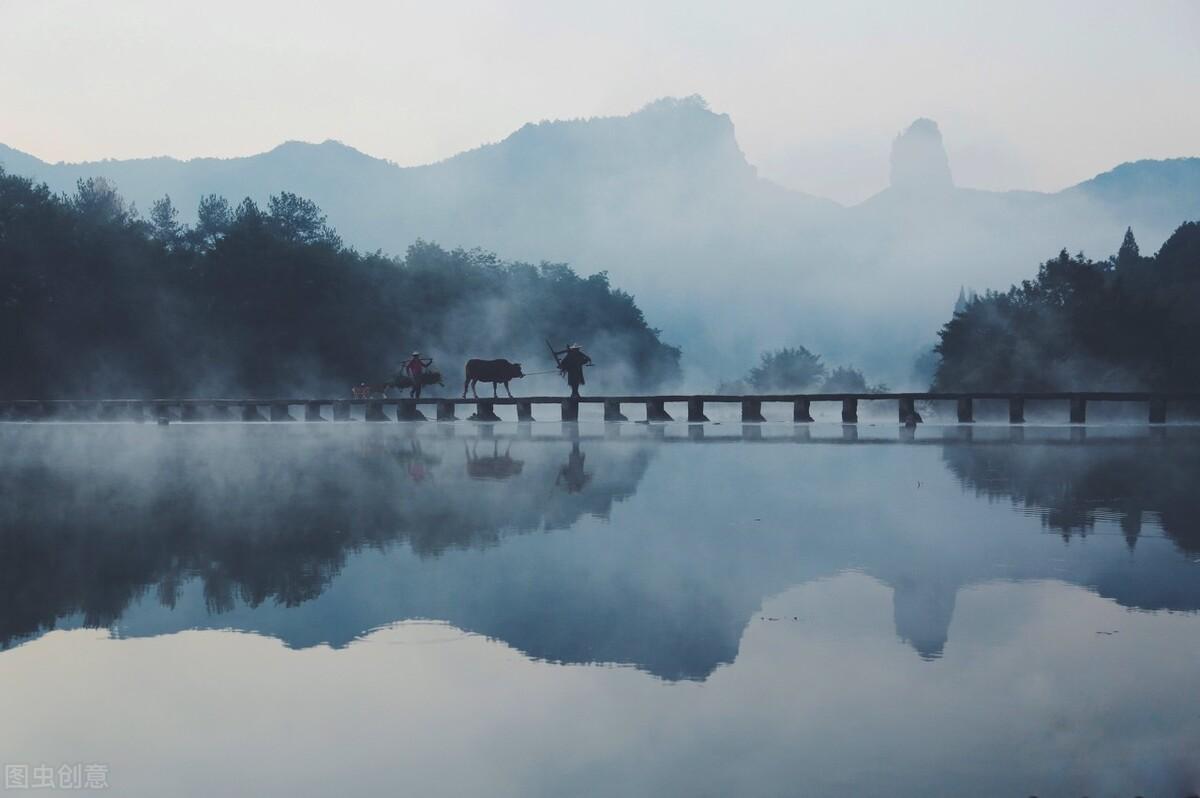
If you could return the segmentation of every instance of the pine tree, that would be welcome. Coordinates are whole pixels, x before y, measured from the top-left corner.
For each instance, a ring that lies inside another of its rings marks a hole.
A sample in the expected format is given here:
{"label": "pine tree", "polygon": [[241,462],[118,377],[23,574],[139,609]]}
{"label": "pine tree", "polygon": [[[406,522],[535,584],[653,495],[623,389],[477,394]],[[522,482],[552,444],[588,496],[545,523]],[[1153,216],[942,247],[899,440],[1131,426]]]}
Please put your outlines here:
{"label": "pine tree", "polygon": [[1128,227],[1117,255],[1116,262],[1117,266],[1127,266],[1135,264],[1139,261],[1140,257],[1139,247],[1136,241],[1131,227]]}
{"label": "pine tree", "polygon": [[178,219],[178,213],[168,194],[151,205],[150,222],[153,237],[162,243],[169,249],[173,249],[178,246],[183,237],[184,230]]}
{"label": "pine tree", "polygon": [[954,313],[959,314],[966,311],[968,304],[967,296],[964,287],[960,285],[960,291],[954,306]]}

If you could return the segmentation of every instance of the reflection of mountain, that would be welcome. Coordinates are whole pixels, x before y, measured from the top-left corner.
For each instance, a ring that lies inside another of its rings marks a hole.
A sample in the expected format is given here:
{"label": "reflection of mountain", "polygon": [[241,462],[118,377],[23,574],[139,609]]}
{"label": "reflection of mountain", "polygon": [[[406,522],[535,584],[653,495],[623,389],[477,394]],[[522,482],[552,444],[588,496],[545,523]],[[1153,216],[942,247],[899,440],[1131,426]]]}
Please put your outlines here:
{"label": "reflection of mountain", "polygon": [[[541,437],[464,440],[366,425],[223,427],[7,427],[1,430],[8,453],[0,469],[0,630],[6,644],[55,625],[113,626],[126,636],[169,633],[188,628],[238,628],[278,637],[293,647],[346,644],[368,630],[406,619],[429,618],[504,641],[528,655],[552,661],[630,663],[666,679],[700,679],[736,657],[743,632],[766,598],[799,583],[855,568],[893,587],[895,633],[928,660],[944,652],[960,588],[998,579],[1056,579],[1090,588],[1128,608],[1200,609],[1200,579],[1178,547],[1193,547],[1196,536],[1188,492],[1200,474],[1193,436],[1178,439],[1046,444],[957,443],[929,446],[804,442],[765,438],[729,443],[712,441]],[[1137,508],[1145,537],[1163,527],[1176,543],[1148,539],[1131,552],[1107,508]],[[1038,533],[997,499],[1011,496],[1049,519],[1069,518],[1070,540]],[[476,478],[467,466],[475,456],[504,458],[503,477]],[[914,488],[903,474],[940,477],[943,493]],[[982,495],[963,494],[951,475]]]}
{"label": "reflection of mountain", "polygon": [[465,483],[461,458],[437,443],[380,435],[313,434],[281,443],[268,429],[211,427],[188,440],[163,443],[128,428],[78,428],[69,432],[31,427],[6,429],[8,450],[0,469],[0,642],[6,643],[54,626],[57,620],[73,615],[89,626],[113,625],[130,603],[151,588],[164,606],[173,607],[188,581],[195,579],[207,610],[217,612],[269,602],[292,608],[319,596],[355,552],[402,542],[423,558],[454,548],[491,546],[505,534],[566,528],[583,515],[607,516],[613,503],[631,495],[649,460],[644,451],[624,451],[586,494],[570,495],[554,490],[555,477],[571,450],[548,452],[544,442],[523,444],[543,453],[532,469],[516,469],[510,484]]}

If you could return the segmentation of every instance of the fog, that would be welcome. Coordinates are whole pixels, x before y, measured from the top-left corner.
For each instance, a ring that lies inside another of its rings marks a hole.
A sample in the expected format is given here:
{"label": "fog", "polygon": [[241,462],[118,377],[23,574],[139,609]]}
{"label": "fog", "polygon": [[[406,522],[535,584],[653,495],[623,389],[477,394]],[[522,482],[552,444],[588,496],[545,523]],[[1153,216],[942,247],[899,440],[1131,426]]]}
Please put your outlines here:
{"label": "fog", "polygon": [[[1200,159],[1134,163],[1057,193],[993,192],[958,187],[936,122],[921,119],[897,136],[891,156],[892,186],[852,207],[782,188],[762,178],[740,150],[732,119],[695,98],[658,100],[630,116],[528,124],[498,144],[484,146],[430,166],[403,168],[369,157],[341,143],[285,144],[263,155],[238,159],[112,161],[51,166],[10,152],[0,158],[6,167],[67,191],[81,175],[103,174],[141,208],[169,193],[188,219],[197,197],[209,193],[260,198],[285,189],[317,201],[347,243],[365,251],[403,252],[418,237],[448,246],[482,247],[510,260],[567,262],[584,274],[605,270],[616,287],[629,291],[667,342],[683,347],[684,387],[709,391],[717,381],[742,376],[762,351],[800,344],[824,356],[827,362],[861,368],[871,381],[901,388],[923,388],[912,362],[935,342],[937,329],[950,318],[958,288],[1001,289],[1034,275],[1039,264],[1064,248],[1100,258],[1113,254],[1131,224],[1145,253],[1153,252],[1179,223],[1200,214]],[[612,370],[620,367],[599,342],[582,342]],[[513,360],[536,354],[539,344],[532,340]]]}

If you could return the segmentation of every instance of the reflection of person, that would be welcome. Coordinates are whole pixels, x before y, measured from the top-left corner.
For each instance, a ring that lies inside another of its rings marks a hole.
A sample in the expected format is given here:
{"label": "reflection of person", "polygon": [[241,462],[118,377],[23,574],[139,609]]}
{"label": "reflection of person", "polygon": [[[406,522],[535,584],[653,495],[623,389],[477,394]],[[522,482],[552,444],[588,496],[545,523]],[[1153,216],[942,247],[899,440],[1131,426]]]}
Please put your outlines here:
{"label": "reflection of person", "polygon": [[583,372],[583,367],[593,361],[582,350],[579,344],[571,344],[567,349],[560,352],[554,352],[555,356],[564,355],[558,362],[558,369],[566,378],[571,389],[571,398],[580,398],[579,387],[585,383]]}
{"label": "reflection of person", "polygon": [[567,463],[561,467],[555,484],[565,483],[567,493],[576,493],[581,491],[591,479],[591,475],[584,472],[585,454],[581,452],[578,442],[574,442]]}
{"label": "reflection of person", "polygon": [[433,358],[422,358],[418,351],[414,351],[410,359],[403,365],[403,373],[410,377],[412,381],[412,387],[410,392],[410,396],[419,399],[423,382],[424,371],[432,364]]}

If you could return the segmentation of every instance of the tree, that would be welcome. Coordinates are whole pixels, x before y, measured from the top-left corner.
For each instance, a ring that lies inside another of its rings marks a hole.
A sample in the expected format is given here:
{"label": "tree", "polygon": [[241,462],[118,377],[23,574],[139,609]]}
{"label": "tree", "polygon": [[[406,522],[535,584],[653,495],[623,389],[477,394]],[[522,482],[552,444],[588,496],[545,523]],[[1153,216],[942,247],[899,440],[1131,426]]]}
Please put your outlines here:
{"label": "tree", "polygon": [[334,247],[340,246],[340,237],[328,226],[326,216],[314,202],[289,192],[282,192],[269,198],[268,207],[268,217],[285,240],[305,244],[323,244]]}
{"label": "tree", "polygon": [[[318,207],[301,197],[279,195],[267,214],[248,198],[231,211],[228,201],[211,195],[201,200],[198,225],[190,231],[181,228],[169,197],[155,204],[149,221],[139,222],[108,183],[83,180],[74,196],[59,196],[0,170],[0,357],[0,398],[62,398],[107,396],[344,394],[352,383],[388,379],[398,362],[398,347],[436,353],[440,365],[451,370],[467,358],[486,353],[546,359],[542,339],[582,339],[609,362],[630,365],[622,384],[647,390],[679,376],[679,350],[663,342],[629,295],[612,286],[604,273],[583,278],[566,264],[511,263],[483,251],[448,250],[420,241],[401,259],[377,253],[364,255],[342,245]],[[183,245],[168,249],[161,242],[179,232]],[[615,375],[615,368],[596,375],[601,383]]]}
{"label": "tree", "polygon": [[851,366],[839,366],[829,373],[821,387],[821,393],[881,393],[887,390],[887,385],[869,386],[862,372]]}
{"label": "tree", "polygon": [[1131,227],[1128,227],[1126,231],[1116,257],[1116,265],[1119,267],[1125,267],[1133,265],[1139,262],[1140,258],[1139,248],[1135,238]]}
{"label": "tree", "polygon": [[1040,265],[1036,277],[1001,293],[990,292],[944,324],[936,351],[941,357],[934,380],[935,391],[1193,390],[1200,388],[1200,354],[1194,344],[1200,335],[1200,224],[1186,222],[1177,229],[1153,258],[1141,258],[1132,231],[1128,229],[1118,255],[1100,262],[1064,252]]}
{"label": "tree", "polygon": [[800,346],[792,348],[786,347],[775,351],[762,353],[760,365],[751,369],[745,380],[757,391],[764,392],[794,390],[801,390],[814,384],[825,375],[826,369],[819,356]]}
{"label": "tree", "polygon": [[963,286],[960,286],[960,290],[954,306],[954,314],[963,313],[967,309],[968,303],[967,295]]}
{"label": "tree", "polygon": [[107,225],[123,225],[128,223],[131,217],[128,206],[117,192],[115,185],[102,176],[78,180],[76,192],[70,199],[70,203],[80,220],[89,225],[96,227]]}
{"label": "tree", "polygon": [[150,217],[151,233],[154,238],[159,241],[170,250],[177,248],[183,240],[185,231],[183,227],[178,220],[178,213],[168,194],[156,201],[151,206]]}
{"label": "tree", "polygon": [[232,214],[228,201],[223,197],[211,194],[201,198],[199,202],[197,223],[193,231],[193,238],[198,248],[203,249],[210,249],[227,233],[232,221]]}

